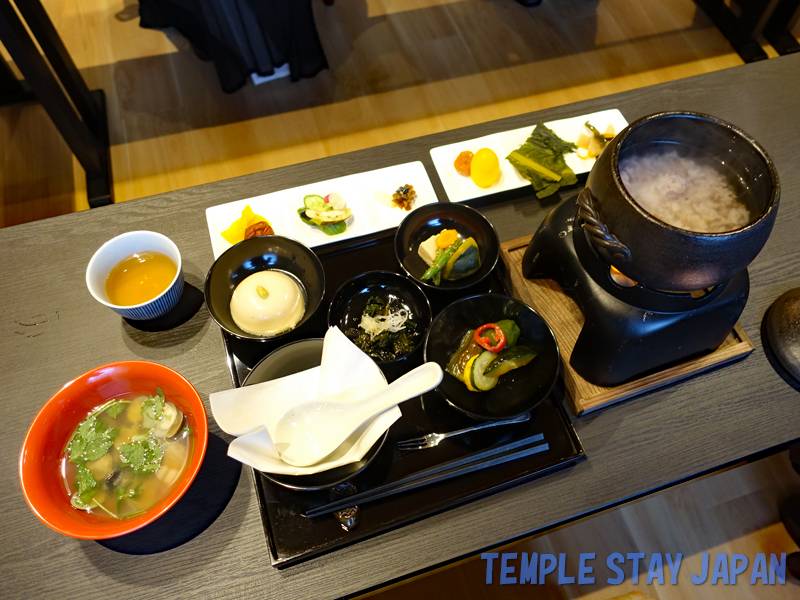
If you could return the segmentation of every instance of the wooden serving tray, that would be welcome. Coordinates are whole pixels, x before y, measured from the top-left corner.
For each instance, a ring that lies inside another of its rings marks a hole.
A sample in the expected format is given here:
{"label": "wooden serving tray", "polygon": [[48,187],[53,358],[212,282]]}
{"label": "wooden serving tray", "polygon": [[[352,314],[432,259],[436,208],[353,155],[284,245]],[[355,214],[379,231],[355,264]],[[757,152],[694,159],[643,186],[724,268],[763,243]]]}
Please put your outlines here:
{"label": "wooden serving tray", "polygon": [[714,352],[672,367],[614,387],[604,387],[592,384],[581,377],[569,364],[571,354],[584,323],[583,314],[575,300],[563,290],[557,282],[549,279],[528,280],[522,274],[521,264],[524,253],[533,236],[529,235],[501,244],[500,255],[506,266],[506,287],[517,298],[528,304],[541,314],[554,331],[563,359],[567,399],[574,413],[579,416],[654,390],[665,385],[680,381],[749,355],[756,348],[738,322],[722,344]]}

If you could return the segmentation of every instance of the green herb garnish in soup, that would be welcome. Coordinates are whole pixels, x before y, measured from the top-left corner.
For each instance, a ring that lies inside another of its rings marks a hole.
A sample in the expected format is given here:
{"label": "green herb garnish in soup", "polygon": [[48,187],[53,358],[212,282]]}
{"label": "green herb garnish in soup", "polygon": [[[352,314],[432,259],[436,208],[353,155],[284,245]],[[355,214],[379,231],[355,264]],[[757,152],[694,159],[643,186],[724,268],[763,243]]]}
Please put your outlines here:
{"label": "green herb garnish in soup", "polygon": [[61,468],[73,507],[110,518],[123,519],[139,515],[169,494],[188,464],[192,440],[192,433],[181,410],[166,398],[160,388],[152,396],[133,394],[110,401],[97,408],[80,423],[71,436],[65,449]]}

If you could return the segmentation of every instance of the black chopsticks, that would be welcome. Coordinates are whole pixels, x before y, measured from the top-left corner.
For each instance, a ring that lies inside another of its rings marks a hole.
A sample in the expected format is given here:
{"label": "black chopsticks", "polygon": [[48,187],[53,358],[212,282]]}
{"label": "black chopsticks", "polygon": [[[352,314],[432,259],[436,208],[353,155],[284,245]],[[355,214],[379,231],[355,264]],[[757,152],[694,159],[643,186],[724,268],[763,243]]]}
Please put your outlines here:
{"label": "black chopsticks", "polygon": [[470,473],[546,451],[549,447],[548,443],[536,444],[544,439],[543,433],[496,448],[492,448],[450,461],[419,471],[399,480],[314,508],[304,514],[310,518],[333,512],[356,505],[383,498],[449,479],[456,476]]}

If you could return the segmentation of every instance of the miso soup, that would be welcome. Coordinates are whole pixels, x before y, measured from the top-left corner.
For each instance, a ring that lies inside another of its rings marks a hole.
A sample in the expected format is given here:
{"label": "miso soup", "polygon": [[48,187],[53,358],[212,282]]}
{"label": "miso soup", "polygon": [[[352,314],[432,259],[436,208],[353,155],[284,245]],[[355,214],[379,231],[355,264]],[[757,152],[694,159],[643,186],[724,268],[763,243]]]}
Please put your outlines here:
{"label": "miso soup", "polygon": [[170,493],[188,465],[193,443],[192,434],[183,412],[158,389],[153,396],[133,394],[112,400],[97,408],[78,425],[67,443],[62,460],[61,471],[73,507],[107,518],[122,519],[141,514]]}

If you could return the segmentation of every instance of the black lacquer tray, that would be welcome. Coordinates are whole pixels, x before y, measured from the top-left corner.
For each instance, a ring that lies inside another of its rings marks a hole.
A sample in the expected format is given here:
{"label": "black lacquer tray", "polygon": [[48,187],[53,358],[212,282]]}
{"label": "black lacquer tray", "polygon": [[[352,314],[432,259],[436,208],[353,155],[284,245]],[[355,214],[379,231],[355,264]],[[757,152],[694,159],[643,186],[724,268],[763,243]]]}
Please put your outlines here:
{"label": "black lacquer tray", "polygon": [[[347,531],[332,514],[309,519],[303,513],[336,499],[329,490],[290,490],[273,482],[259,472],[252,470],[272,566],[283,568],[484,496],[573,464],[586,455],[563,406],[561,390],[557,389],[535,408],[529,421],[472,433],[449,439],[434,449],[399,453],[396,442],[434,431],[443,432],[465,428],[478,422],[452,408],[435,391],[401,405],[402,416],[391,428],[386,442],[372,462],[349,482],[360,492],[401,479],[415,472],[489,448],[517,443],[542,433],[549,447],[547,451],[478,471],[465,470],[464,474],[444,481],[360,505],[358,526]],[[327,328],[327,314],[325,310],[338,287],[356,275],[371,270],[401,271],[394,254],[393,243],[395,229],[365,238],[329,245],[316,251],[327,273],[325,297],[317,314],[299,329],[275,343],[240,340],[223,333],[229,368],[234,386],[239,387],[252,368],[268,353],[280,346],[298,339],[323,336]],[[507,293],[502,282],[503,263],[499,263],[493,275],[476,287],[460,292],[427,292],[434,316],[455,299],[481,293]],[[422,363],[422,350],[403,369],[408,370]],[[386,373],[387,379],[392,380],[403,373]]]}

